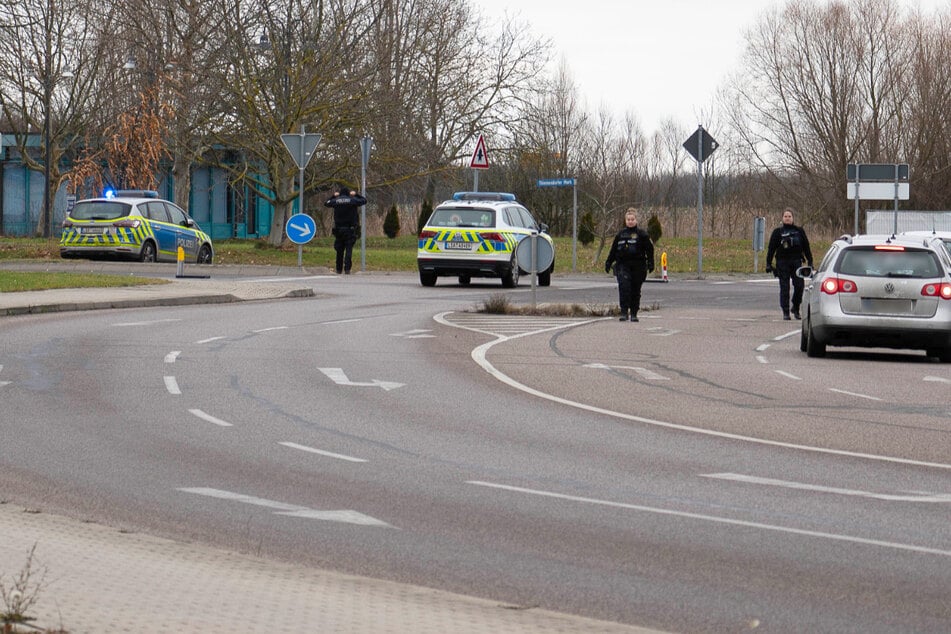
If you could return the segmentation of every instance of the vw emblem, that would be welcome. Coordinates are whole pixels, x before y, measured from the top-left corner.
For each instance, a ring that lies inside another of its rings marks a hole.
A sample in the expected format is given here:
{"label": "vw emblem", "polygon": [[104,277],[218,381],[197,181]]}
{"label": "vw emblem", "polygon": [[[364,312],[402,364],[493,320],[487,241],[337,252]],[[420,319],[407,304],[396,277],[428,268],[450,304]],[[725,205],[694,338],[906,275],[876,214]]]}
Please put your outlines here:
{"label": "vw emblem", "polygon": [[894,293],[895,291],[895,287],[893,283],[891,282],[887,282],[884,286],[884,291],[889,294]]}

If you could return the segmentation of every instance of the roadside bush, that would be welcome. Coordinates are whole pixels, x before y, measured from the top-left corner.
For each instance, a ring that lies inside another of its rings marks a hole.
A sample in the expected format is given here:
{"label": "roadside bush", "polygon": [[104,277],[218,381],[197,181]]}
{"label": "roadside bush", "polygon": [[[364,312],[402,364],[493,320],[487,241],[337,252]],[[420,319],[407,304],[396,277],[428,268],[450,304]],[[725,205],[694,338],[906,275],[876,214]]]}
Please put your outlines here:
{"label": "roadside bush", "polygon": [[422,204],[417,221],[417,229],[416,234],[418,235],[422,230],[433,211],[432,203],[427,199],[425,199]]}
{"label": "roadside bush", "polygon": [[647,224],[647,232],[652,242],[655,244],[659,241],[663,233],[661,224],[655,212],[650,217]]}
{"label": "roadside bush", "polygon": [[399,235],[400,227],[399,215],[396,205],[393,205],[387,213],[384,220],[383,227],[384,234],[389,238],[393,239]]}
{"label": "roadside bush", "polygon": [[591,212],[585,212],[582,216],[579,224],[578,233],[578,241],[582,244],[586,246],[590,245],[595,240],[594,227],[594,220]]}

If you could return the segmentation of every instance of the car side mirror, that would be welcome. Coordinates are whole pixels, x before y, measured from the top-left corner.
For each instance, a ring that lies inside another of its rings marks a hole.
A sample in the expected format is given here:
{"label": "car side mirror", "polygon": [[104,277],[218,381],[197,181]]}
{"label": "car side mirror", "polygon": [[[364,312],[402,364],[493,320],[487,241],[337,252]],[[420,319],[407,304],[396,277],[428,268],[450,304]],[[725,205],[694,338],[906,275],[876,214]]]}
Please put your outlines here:
{"label": "car side mirror", "polygon": [[192,218],[186,218],[186,220],[181,224],[184,226],[189,228],[193,228],[194,227],[196,223],[195,222]]}
{"label": "car side mirror", "polygon": [[545,223],[539,223],[539,228],[540,232],[547,233],[548,233],[549,229],[549,226]]}
{"label": "car side mirror", "polygon": [[797,277],[804,279],[806,278],[810,278],[813,276],[814,272],[813,268],[809,266],[802,266],[797,269],[796,272]]}

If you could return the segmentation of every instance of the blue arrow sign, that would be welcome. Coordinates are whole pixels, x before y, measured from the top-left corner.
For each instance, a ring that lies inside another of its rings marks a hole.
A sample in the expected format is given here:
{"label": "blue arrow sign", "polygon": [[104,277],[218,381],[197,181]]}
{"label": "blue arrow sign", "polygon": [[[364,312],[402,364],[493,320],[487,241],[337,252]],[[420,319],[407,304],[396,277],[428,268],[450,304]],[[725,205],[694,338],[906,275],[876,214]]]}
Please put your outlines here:
{"label": "blue arrow sign", "polygon": [[552,179],[537,179],[537,187],[548,187],[571,186],[575,185],[575,178],[554,178]]}
{"label": "blue arrow sign", "polygon": [[303,244],[308,242],[314,237],[316,229],[316,224],[313,218],[306,214],[299,213],[290,217],[287,222],[285,229],[288,239],[296,244]]}

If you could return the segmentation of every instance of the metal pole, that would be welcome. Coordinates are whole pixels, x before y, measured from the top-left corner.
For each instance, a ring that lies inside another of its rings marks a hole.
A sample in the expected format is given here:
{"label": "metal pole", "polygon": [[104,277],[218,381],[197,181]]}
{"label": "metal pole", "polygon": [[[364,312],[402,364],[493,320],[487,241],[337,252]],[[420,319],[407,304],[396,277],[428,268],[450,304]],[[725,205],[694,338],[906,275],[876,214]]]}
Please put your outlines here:
{"label": "metal pole", "polygon": [[44,150],[45,154],[44,161],[44,198],[43,237],[52,237],[52,209],[50,175],[50,165],[52,158],[51,147],[51,118],[50,114],[51,106],[50,68],[47,68],[47,74],[44,80],[44,107],[45,111],[44,132]]}
{"label": "metal pole", "polygon": [[857,163],[855,173],[855,188],[854,195],[855,193],[854,214],[854,236],[859,234],[860,193],[859,192],[860,182],[859,178],[860,168],[860,164]]}
{"label": "metal pole", "polygon": [[474,178],[473,191],[478,193],[479,189],[479,170],[477,169],[473,169],[474,174]]}
{"label": "metal pole", "polygon": [[894,188],[894,203],[893,226],[893,235],[897,234],[899,194],[898,167],[898,164],[894,166],[895,171]]}
{"label": "metal pole", "polygon": [[[698,185],[698,279],[702,279],[702,245],[703,223],[703,178],[702,173],[703,151],[703,133],[698,135],[697,145],[698,143],[697,163]],[[701,131],[703,126],[700,126]]]}
{"label": "metal pole", "polygon": [[[300,147],[300,154],[298,164],[300,165],[299,178],[299,194],[298,213],[304,214],[304,180],[306,159],[304,155],[304,149],[305,127],[302,123],[300,135],[301,136]],[[302,270],[302,244],[298,244],[298,267]]]}
{"label": "metal pole", "polygon": [[533,310],[537,307],[536,299],[536,293],[537,263],[537,244],[538,232],[534,230],[531,235],[531,282],[532,304]]}
{"label": "metal pole", "polygon": [[578,221],[577,214],[578,210],[577,203],[577,180],[573,178],[573,230],[572,253],[572,273],[576,272],[577,251],[578,229]]}
{"label": "metal pole", "polygon": [[[362,159],[361,178],[361,194],[366,198],[366,174],[369,157],[373,139],[367,135],[361,139],[361,155]],[[361,271],[366,271],[366,205],[362,205],[361,210]]]}

